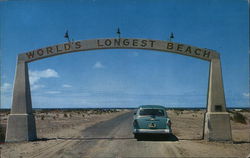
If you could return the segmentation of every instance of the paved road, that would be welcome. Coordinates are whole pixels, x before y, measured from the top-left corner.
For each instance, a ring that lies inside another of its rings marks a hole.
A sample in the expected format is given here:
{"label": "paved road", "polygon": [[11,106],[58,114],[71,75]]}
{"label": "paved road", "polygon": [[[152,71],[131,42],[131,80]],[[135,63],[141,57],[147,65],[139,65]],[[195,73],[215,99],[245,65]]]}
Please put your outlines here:
{"label": "paved road", "polygon": [[129,112],[118,116],[113,119],[103,122],[97,124],[82,131],[83,136],[80,141],[72,146],[69,150],[64,150],[60,153],[56,153],[70,157],[85,157],[83,156],[90,157],[161,157],[176,156],[180,156],[181,151],[176,147],[174,141],[159,140],[155,141],[151,140],[139,141],[133,138],[132,129],[132,123],[133,113]]}
{"label": "paved road", "polygon": [[[103,121],[88,128],[84,128],[87,126],[79,126],[79,128],[72,128],[76,130],[74,135],[68,134],[72,137],[65,137],[57,139],[53,138],[46,141],[24,143],[8,144],[13,147],[5,152],[6,157],[21,157],[20,154],[28,158],[64,158],[101,157],[99,158],[108,157],[113,157],[117,158],[122,157],[134,157],[138,158],[145,157],[214,157],[246,157],[249,153],[249,143],[245,143],[243,142],[238,144],[230,143],[208,142],[201,140],[188,140],[182,139],[178,141],[172,140],[166,140],[162,139],[158,140],[148,140],[138,141],[133,138],[132,129],[132,122],[133,112],[128,112],[126,113],[122,112],[121,114],[107,121]],[[31,148],[30,150],[26,151],[27,148]],[[85,129],[81,131],[81,127]],[[178,134],[178,130],[174,131]],[[12,155],[14,156],[7,156]]]}

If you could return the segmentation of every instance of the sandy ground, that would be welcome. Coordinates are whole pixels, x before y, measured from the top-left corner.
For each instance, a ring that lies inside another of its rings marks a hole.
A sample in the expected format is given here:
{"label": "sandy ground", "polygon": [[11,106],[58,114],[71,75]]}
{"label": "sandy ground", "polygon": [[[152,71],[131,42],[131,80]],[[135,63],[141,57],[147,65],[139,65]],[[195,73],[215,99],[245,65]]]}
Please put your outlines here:
{"label": "sandy ground", "polygon": [[[95,114],[96,112],[91,110],[86,112],[65,112],[61,111],[45,112],[37,112],[34,114],[36,118],[36,122],[37,136],[39,140],[34,142],[9,143],[5,143],[0,145],[1,151],[1,158],[14,158],[34,156],[34,151],[36,154],[38,150],[40,154],[40,152],[44,151],[48,152],[49,147],[54,146],[64,146],[64,142],[57,139],[64,138],[77,138],[81,137],[81,131],[97,123],[111,119],[116,116],[126,112],[126,110],[115,112],[104,112],[101,114]],[[7,120],[7,116],[2,114],[2,122],[6,127]]]}
{"label": "sandy ground", "polygon": [[170,117],[172,121],[173,133],[180,140],[176,141],[135,141],[131,132],[132,112],[124,111],[99,114],[94,114],[90,112],[81,113],[77,112],[68,112],[66,117],[63,112],[36,113],[37,132],[38,136],[41,140],[33,142],[7,143],[1,145],[1,157],[7,158],[10,157],[39,157],[43,158],[48,157],[129,157],[245,157],[250,153],[250,112],[241,112],[248,120],[247,124],[238,123],[231,121],[232,132],[233,138],[233,142],[209,142],[202,140],[202,131],[203,127],[204,111],[168,111]]}

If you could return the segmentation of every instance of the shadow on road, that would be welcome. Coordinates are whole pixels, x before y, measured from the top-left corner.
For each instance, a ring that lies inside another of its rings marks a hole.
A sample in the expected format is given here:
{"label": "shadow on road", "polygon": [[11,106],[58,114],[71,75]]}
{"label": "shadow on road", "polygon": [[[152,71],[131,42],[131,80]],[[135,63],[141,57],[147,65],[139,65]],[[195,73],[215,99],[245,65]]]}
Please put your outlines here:
{"label": "shadow on road", "polygon": [[173,134],[169,135],[165,136],[167,135],[145,135],[138,137],[140,138],[136,140],[141,141],[178,141],[179,139]]}
{"label": "shadow on road", "polygon": [[[132,137],[88,137],[80,138],[62,137],[59,137],[55,138],[40,138],[33,141],[42,141],[59,140],[76,140],[80,141],[103,140],[131,140],[136,139]],[[189,139],[183,138],[178,139],[174,134],[166,136],[156,135],[145,135],[140,137],[137,141],[170,141],[193,140],[193,141],[198,140],[203,140],[202,138],[192,139],[193,138]],[[250,142],[248,141],[230,141],[227,143],[240,144],[249,144]]]}
{"label": "shadow on road", "polygon": [[250,143],[249,141],[233,141],[233,144],[246,144]]}
{"label": "shadow on road", "polygon": [[[64,137],[59,137],[55,138],[40,138],[34,141],[41,141],[58,140],[77,140],[82,141],[99,140],[132,140],[136,138],[130,137],[86,137],[80,138]],[[180,140],[174,135],[172,134],[167,136],[157,135],[144,135],[139,138],[138,141],[176,141]]]}
{"label": "shadow on road", "polygon": [[205,140],[202,138],[179,138],[179,140],[192,140],[190,141],[195,140]]}
{"label": "shadow on road", "polygon": [[68,137],[70,138],[64,137],[59,137],[55,138],[40,138],[35,141],[42,141],[57,140],[84,140],[82,141],[87,140],[126,140],[133,139],[135,138],[129,137],[92,137],[76,138],[72,138]]}

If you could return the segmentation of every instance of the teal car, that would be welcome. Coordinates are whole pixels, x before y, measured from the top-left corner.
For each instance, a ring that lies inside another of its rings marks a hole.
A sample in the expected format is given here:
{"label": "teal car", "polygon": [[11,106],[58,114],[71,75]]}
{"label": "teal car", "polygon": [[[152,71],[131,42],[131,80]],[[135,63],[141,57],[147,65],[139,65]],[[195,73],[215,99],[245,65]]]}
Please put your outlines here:
{"label": "teal car", "polygon": [[157,105],[141,105],[143,106],[139,106],[138,110],[134,113],[133,126],[133,133],[135,138],[138,139],[139,139],[140,136],[144,134],[160,134],[167,135],[172,133],[171,127],[171,123],[170,119],[167,114],[166,109],[165,107]]}

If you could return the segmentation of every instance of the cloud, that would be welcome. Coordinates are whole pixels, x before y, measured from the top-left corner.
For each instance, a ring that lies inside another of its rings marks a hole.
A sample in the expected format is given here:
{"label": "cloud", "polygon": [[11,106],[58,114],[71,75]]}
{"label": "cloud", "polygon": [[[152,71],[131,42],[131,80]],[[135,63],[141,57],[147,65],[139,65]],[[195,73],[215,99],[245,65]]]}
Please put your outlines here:
{"label": "cloud", "polygon": [[246,97],[250,97],[250,93],[243,93],[243,96]]}
{"label": "cloud", "polygon": [[47,70],[39,71],[29,71],[29,77],[31,86],[32,85],[36,83],[42,78],[48,78],[59,77],[58,73],[54,70],[52,69],[45,69]]}
{"label": "cloud", "polygon": [[133,56],[139,56],[139,53],[137,52],[132,52]]}
{"label": "cloud", "polygon": [[60,91],[48,91],[45,93],[50,94],[60,94],[62,92]]}
{"label": "cloud", "polygon": [[93,68],[97,69],[101,69],[106,67],[101,63],[102,62],[97,61],[94,65]]}
{"label": "cloud", "polygon": [[35,85],[31,85],[31,90],[34,90],[39,89],[45,87],[44,85],[38,84],[33,84]]}
{"label": "cloud", "polygon": [[3,85],[2,83],[1,90],[2,92],[6,92],[11,90],[12,86],[10,83],[4,83]]}
{"label": "cloud", "polygon": [[62,87],[65,88],[71,88],[72,86],[68,84],[63,84]]}
{"label": "cloud", "polygon": [[29,71],[29,78],[32,91],[33,90],[38,89],[43,87],[45,86],[37,83],[41,80],[39,79],[46,78],[58,78],[59,76],[57,72],[55,70],[51,69],[45,69],[47,70],[37,71]]}
{"label": "cloud", "polygon": [[2,94],[0,97],[1,97],[0,101],[1,99],[0,108],[10,108],[11,107],[12,95],[10,94]]}
{"label": "cloud", "polygon": [[139,52],[135,51],[129,51],[125,53],[128,53],[128,56],[132,57],[136,57],[140,55]]}

